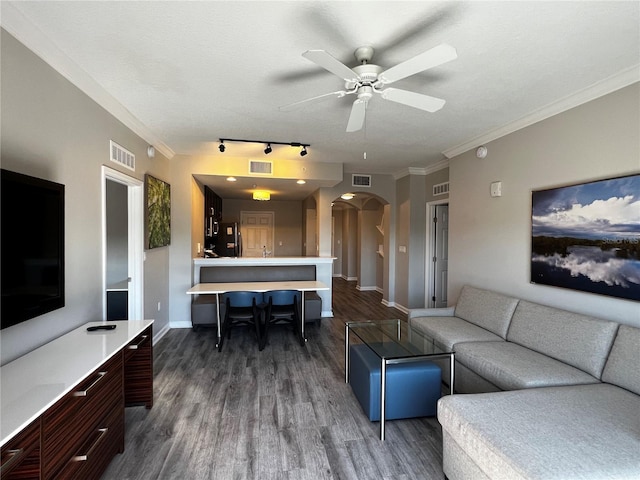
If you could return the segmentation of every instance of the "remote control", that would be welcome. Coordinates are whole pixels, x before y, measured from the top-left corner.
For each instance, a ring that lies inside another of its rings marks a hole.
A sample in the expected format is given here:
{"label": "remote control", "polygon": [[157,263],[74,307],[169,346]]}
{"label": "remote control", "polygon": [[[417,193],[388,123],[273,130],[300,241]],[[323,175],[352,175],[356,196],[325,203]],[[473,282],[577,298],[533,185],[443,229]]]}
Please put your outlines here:
{"label": "remote control", "polygon": [[115,324],[111,324],[109,325],[100,325],[87,327],[86,331],[106,330],[112,330],[116,328],[116,326]]}

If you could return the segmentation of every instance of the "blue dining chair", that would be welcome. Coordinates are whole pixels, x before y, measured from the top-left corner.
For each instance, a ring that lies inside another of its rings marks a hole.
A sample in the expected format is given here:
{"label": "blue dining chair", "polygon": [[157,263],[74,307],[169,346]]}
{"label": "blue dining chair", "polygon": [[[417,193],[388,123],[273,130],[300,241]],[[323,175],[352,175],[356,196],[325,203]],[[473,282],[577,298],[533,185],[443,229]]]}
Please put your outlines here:
{"label": "blue dining chair", "polygon": [[265,320],[260,349],[261,351],[265,347],[268,337],[269,326],[278,323],[292,324],[294,332],[303,345],[304,343],[300,328],[300,318],[298,298],[299,298],[299,292],[295,290],[279,290],[264,293],[264,298],[266,302],[265,310]]}
{"label": "blue dining chair", "polygon": [[221,352],[225,337],[230,338],[232,327],[242,325],[254,327],[259,347],[262,345],[261,338],[261,321],[263,302],[263,293],[249,292],[241,291],[243,292],[229,292],[224,295],[226,308],[218,349]]}

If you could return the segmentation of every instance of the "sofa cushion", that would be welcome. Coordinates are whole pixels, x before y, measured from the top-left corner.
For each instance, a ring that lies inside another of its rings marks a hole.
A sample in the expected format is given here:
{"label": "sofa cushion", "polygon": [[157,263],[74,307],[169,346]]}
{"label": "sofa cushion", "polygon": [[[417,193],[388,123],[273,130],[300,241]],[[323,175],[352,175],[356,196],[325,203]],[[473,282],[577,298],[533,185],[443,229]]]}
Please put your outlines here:
{"label": "sofa cushion", "polygon": [[507,341],[514,342],[578,368],[599,379],[618,327],[616,323],[529,302],[525,301],[520,301],[513,316],[507,336]]}
{"label": "sofa cushion", "polygon": [[489,331],[505,339],[512,315],[518,303],[518,299],[510,297],[494,292],[473,287],[467,285],[463,287],[455,308],[455,316],[472,323]]}
{"label": "sofa cushion", "polygon": [[504,339],[484,329],[466,321],[456,317],[448,317],[418,317],[410,319],[412,331],[422,334],[432,338],[446,348],[451,349],[456,344],[461,342],[478,341],[500,341],[504,342]]}
{"label": "sofa cushion", "polygon": [[625,325],[620,325],[617,335],[602,375],[602,381],[617,385],[630,391],[640,395],[640,329]]}
{"label": "sofa cushion", "polygon": [[486,476],[493,479],[564,479],[599,480],[605,478],[627,479],[639,478],[640,424],[637,419],[640,408],[640,397],[617,387],[602,383],[585,386],[557,387],[485,394],[446,396],[439,400],[437,416],[443,428],[475,463]]}
{"label": "sofa cushion", "polygon": [[597,383],[598,379],[576,368],[517,344],[509,342],[468,342],[457,344],[455,349],[456,353],[455,357],[457,361],[496,386],[503,390],[512,390],[539,387]]}

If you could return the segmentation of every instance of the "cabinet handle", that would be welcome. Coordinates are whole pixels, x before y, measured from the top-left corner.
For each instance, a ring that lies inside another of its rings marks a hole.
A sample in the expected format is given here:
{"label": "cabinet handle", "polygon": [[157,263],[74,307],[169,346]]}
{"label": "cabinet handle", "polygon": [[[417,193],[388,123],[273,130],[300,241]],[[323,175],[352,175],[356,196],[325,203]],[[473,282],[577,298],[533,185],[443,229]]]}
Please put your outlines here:
{"label": "cabinet handle", "polygon": [[139,343],[133,345],[129,345],[127,348],[131,350],[135,350],[139,348],[146,340],[149,337],[146,335],[142,335],[141,338],[140,342],[137,342]]}
{"label": "cabinet handle", "polygon": [[80,391],[75,391],[73,394],[74,397],[86,397],[91,389],[102,380],[102,378],[107,374],[106,370],[105,372],[98,372],[98,377],[86,390]]}
{"label": "cabinet handle", "polygon": [[73,457],[72,461],[78,462],[82,461],[86,461],[89,459],[89,455],[93,452],[100,442],[104,437],[108,430],[108,428],[101,428],[97,430],[99,433],[98,437],[85,454],[78,455]]}
{"label": "cabinet handle", "polygon": [[21,448],[19,449],[6,450],[6,455],[8,458],[8,460],[4,461],[0,467],[0,476],[4,475],[6,472],[10,471],[13,466],[13,464],[18,463],[24,451],[25,450]]}

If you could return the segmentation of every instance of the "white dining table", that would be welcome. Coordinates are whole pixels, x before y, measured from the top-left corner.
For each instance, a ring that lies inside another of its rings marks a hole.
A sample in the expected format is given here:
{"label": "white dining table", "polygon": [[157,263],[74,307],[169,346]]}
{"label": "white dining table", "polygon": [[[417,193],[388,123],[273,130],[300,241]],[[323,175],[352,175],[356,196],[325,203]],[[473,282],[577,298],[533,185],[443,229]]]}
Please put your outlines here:
{"label": "white dining table", "polygon": [[190,295],[216,295],[216,313],[217,331],[218,339],[216,347],[220,344],[221,338],[220,295],[224,293],[246,291],[260,293],[279,290],[296,290],[301,292],[301,302],[300,329],[302,340],[307,342],[304,332],[305,323],[304,318],[305,308],[304,293],[310,291],[315,291],[328,290],[331,288],[322,282],[313,280],[315,281],[280,281],[240,282],[218,283],[199,283],[190,288],[186,293]]}

